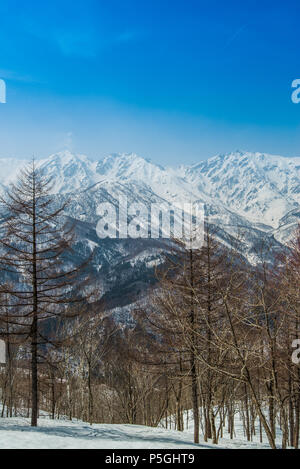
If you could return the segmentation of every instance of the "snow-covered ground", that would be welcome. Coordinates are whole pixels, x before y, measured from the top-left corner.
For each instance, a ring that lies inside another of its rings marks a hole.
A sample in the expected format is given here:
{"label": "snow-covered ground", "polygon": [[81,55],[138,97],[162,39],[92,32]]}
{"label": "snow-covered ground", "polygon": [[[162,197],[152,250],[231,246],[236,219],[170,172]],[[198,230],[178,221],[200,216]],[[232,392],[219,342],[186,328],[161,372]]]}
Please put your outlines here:
{"label": "snow-covered ground", "polygon": [[253,443],[249,443],[245,440],[241,426],[237,424],[235,441],[230,439],[225,432],[225,436],[217,446],[210,443],[205,443],[201,437],[199,445],[192,444],[193,439],[192,428],[182,432],[160,428],[151,428],[146,426],[101,424],[90,425],[79,421],[73,422],[65,420],[51,420],[46,417],[39,419],[39,428],[31,428],[29,419],[21,417],[13,418],[0,418],[0,449],[175,449],[206,449],[219,448],[246,449],[268,448],[267,442],[260,444],[257,437]]}

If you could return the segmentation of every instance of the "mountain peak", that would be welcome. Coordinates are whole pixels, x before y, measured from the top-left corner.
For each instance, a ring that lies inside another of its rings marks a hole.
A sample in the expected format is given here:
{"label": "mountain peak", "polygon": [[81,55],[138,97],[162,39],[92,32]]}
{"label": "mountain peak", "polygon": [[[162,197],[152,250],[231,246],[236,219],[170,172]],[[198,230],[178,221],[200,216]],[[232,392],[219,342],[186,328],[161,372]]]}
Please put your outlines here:
{"label": "mountain peak", "polygon": [[97,163],[96,169],[97,173],[103,176],[109,174],[110,177],[130,179],[139,178],[144,176],[147,177],[153,177],[157,173],[165,171],[164,168],[134,153],[113,153],[104,158]]}
{"label": "mountain peak", "polygon": [[47,158],[39,161],[44,162],[46,161],[49,162],[59,162],[64,165],[76,162],[82,162],[86,163],[90,161],[86,155],[73,153],[71,151],[67,150],[63,150],[63,151],[58,152],[51,155]]}

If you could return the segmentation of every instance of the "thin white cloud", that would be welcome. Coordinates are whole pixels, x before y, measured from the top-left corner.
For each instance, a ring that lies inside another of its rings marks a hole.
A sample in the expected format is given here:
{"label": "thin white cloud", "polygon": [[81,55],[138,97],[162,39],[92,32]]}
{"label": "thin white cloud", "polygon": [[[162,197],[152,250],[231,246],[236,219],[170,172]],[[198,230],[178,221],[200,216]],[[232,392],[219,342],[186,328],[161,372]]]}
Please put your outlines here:
{"label": "thin white cloud", "polygon": [[111,46],[136,40],[142,35],[136,31],[132,31],[128,30],[106,34],[98,29],[91,23],[83,25],[80,21],[71,25],[60,27],[48,25],[44,27],[40,24],[34,22],[30,19],[24,19],[24,27],[27,33],[35,37],[39,40],[52,43],[59,51],[62,55],[68,57],[91,58],[95,58],[101,51],[105,50]]}

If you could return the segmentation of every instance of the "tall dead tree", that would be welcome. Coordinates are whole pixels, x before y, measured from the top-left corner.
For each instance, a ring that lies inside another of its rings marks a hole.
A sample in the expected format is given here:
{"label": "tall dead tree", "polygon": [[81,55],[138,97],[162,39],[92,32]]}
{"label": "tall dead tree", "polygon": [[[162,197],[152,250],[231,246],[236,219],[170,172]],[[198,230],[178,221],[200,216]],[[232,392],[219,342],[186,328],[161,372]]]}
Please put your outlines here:
{"label": "tall dead tree", "polygon": [[13,325],[14,335],[21,337],[23,342],[30,342],[31,368],[32,379],[31,394],[32,405],[31,426],[37,426],[38,410],[38,363],[42,345],[48,342],[47,335],[44,329],[46,322],[64,314],[68,303],[81,300],[79,294],[75,297],[71,290],[81,268],[66,260],[66,254],[71,248],[74,238],[73,228],[65,223],[64,211],[68,202],[60,202],[51,194],[52,182],[44,176],[33,160],[27,168],[21,171],[17,181],[12,184],[1,199],[2,223],[0,245],[0,268],[5,276],[10,277],[10,282],[2,287],[2,292],[8,299],[7,304],[1,306],[9,310],[1,321]]}

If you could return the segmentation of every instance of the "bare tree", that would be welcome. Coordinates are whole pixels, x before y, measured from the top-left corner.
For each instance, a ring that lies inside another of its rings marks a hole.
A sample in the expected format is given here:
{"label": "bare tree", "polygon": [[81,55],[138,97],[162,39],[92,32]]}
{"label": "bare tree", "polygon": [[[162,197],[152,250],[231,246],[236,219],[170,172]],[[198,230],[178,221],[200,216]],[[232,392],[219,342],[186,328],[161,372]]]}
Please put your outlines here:
{"label": "bare tree", "polygon": [[21,172],[17,182],[11,185],[1,200],[2,204],[3,222],[0,243],[1,250],[0,259],[0,268],[11,280],[10,284],[4,285],[1,292],[10,300],[3,306],[10,311],[5,316],[1,318],[2,322],[11,324],[14,329],[13,334],[21,336],[23,341],[31,341],[31,366],[32,384],[31,391],[32,407],[31,422],[32,426],[37,426],[38,410],[38,370],[39,354],[42,350],[42,345],[48,342],[45,326],[48,321],[64,314],[66,305],[72,298],[72,302],[81,300],[80,294],[75,295],[71,290],[81,268],[66,260],[66,252],[71,249],[73,238],[73,227],[67,225],[64,221],[64,212],[67,202],[57,203],[51,192],[52,183],[42,173],[36,166],[34,159],[31,164]]}

